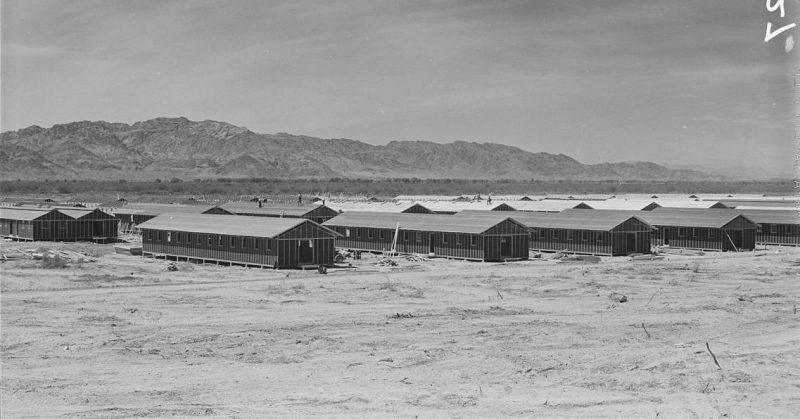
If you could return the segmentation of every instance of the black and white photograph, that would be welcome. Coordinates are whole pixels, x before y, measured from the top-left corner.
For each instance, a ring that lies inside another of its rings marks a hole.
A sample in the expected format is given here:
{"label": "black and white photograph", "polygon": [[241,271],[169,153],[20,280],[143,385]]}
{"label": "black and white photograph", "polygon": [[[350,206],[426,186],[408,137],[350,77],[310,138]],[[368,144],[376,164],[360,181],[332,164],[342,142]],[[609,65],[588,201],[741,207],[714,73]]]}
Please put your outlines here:
{"label": "black and white photograph", "polygon": [[800,50],[800,0],[0,0],[0,416],[4,418],[254,417],[475,418],[794,418],[800,410]]}

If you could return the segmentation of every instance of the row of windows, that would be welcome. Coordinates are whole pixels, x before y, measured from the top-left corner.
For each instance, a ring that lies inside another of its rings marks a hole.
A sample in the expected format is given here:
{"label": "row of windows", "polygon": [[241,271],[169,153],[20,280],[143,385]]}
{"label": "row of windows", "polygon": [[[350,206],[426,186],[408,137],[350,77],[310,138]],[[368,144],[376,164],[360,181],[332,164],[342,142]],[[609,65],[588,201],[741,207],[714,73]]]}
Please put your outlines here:
{"label": "row of windows", "polygon": [[[67,230],[67,222],[63,221],[62,222],[58,222],[57,227],[61,229],[62,230]],[[50,224],[49,222],[45,222],[41,224],[42,226],[42,230],[49,230],[49,226]]]}
{"label": "row of windows", "polygon": [[[538,230],[534,230],[531,234],[531,239],[535,240],[537,235],[540,240],[545,240],[547,237],[547,231],[551,231],[551,241],[559,241],[562,235],[560,230],[554,230],[540,229]],[[604,234],[590,231],[580,231],[580,241],[584,242],[595,241],[598,243],[603,243],[603,235]],[[576,232],[572,230],[567,230],[563,235],[567,241],[575,241]]]}
{"label": "row of windows", "polygon": [[[198,245],[202,245],[204,241],[203,236],[208,247],[212,247],[215,240],[218,248],[225,246],[226,238],[230,248],[237,248],[236,244],[237,238],[221,235],[213,235],[209,234],[205,235],[196,233],[176,232],[174,234],[171,232],[147,230],[147,240],[154,241],[181,244],[190,244],[195,243]],[[254,250],[258,250],[262,247],[262,243],[266,242],[265,250],[271,251],[271,240],[265,239],[254,239],[252,241]],[[239,245],[242,249],[247,249],[251,238],[243,237],[238,239]]]}
{"label": "row of windows", "polygon": [[[368,239],[372,239],[377,238],[383,241],[386,237],[386,231],[382,229],[358,228],[345,228],[344,233],[345,237],[354,237],[358,239],[365,237]],[[418,243],[423,243],[423,232],[417,231],[403,231],[402,242],[408,242],[412,241]],[[451,236],[455,236],[454,240],[456,245],[462,245],[463,243],[462,234],[450,233],[435,233],[437,234],[441,234],[441,244],[450,244],[451,240]],[[467,235],[470,237],[469,241],[471,246],[477,246],[478,241],[476,235]]]}
{"label": "row of windows", "polygon": [[[442,244],[446,245],[450,243],[450,234],[446,233],[442,233]],[[477,246],[478,236],[474,235],[468,235],[470,242],[470,246]],[[462,234],[453,234],[455,237],[455,245],[462,245]]]}
{"label": "row of windows", "polygon": [[345,228],[345,237],[351,237],[351,229],[357,238],[365,237],[369,239],[372,239],[376,237],[381,240],[385,239],[385,231],[380,229],[376,229],[362,228]]}
{"label": "row of windows", "polygon": [[757,233],[764,233],[764,231],[768,226],[769,234],[778,235],[780,230],[780,233],[786,235],[793,235],[792,226],[786,225],[779,226],[778,224],[763,224],[758,226]]}

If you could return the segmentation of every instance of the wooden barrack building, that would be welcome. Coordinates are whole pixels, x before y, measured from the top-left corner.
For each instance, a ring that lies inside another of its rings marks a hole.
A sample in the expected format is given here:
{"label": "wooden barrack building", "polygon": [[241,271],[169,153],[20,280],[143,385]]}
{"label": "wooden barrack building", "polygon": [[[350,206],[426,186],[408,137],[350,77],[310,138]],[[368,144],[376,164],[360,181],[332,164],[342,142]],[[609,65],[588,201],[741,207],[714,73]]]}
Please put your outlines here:
{"label": "wooden barrack building", "polygon": [[322,265],[329,266],[334,262],[334,241],[337,233],[310,220],[299,218],[246,217],[233,215],[221,215],[163,214],[141,224],[143,256],[170,257],[180,260],[237,264],[249,266],[280,268],[293,268]]}
{"label": "wooden barrack building", "polygon": [[340,214],[328,206],[312,204],[301,205],[262,203],[260,206],[257,202],[237,202],[224,204],[218,207],[211,208],[203,212],[205,214],[233,214],[237,215],[282,218],[301,218],[311,220],[320,224]]}
{"label": "wooden barrack building", "polygon": [[750,218],[735,210],[709,208],[705,209],[668,208],[664,207],[641,213],[640,217],[658,229],[653,236],[653,244],[674,247],[713,251],[729,251],[752,250],[755,246],[758,224]]}
{"label": "wooden barrack building", "polygon": [[[547,252],[563,251],[571,253],[605,256],[620,256],[636,253],[651,253],[650,235],[654,228],[641,218],[628,211],[608,211],[585,209],[570,209],[559,213],[541,212],[515,212],[506,214],[527,227],[529,232],[530,249]],[[454,216],[480,216],[482,215],[469,211]],[[485,213],[481,216],[489,216]]]}
{"label": "wooden barrack building", "polygon": [[486,218],[482,217],[454,217],[449,215],[363,212],[347,212],[332,219],[323,224],[341,234],[336,240],[337,248],[375,252],[391,251],[396,230],[397,234],[396,251],[400,253],[417,253],[440,257],[486,261],[528,259],[527,227],[507,217]]}
{"label": "wooden barrack building", "polygon": [[759,224],[756,234],[755,240],[756,244],[772,245],[795,246],[800,246],[800,213],[796,210],[768,210],[754,209],[752,210],[736,210],[746,217]]}
{"label": "wooden barrack building", "polygon": [[[131,203],[114,209],[113,214],[119,221],[119,229],[124,232],[138,231],[137,229],[139,225],[162,214],[168,213],[175,214],[201,214],[218,207],[208,205],[192,205],[170,204],[146,203]],[[214,212],[218,214],[232,214],[222,210]]]}
{"label": "wooden barrack building", "polygon": [[38,209],[28,209],[0,208],[0,235],[19,240],[44,241],[105,241],[117,239],[117,220],[112,216],[98,209]]}

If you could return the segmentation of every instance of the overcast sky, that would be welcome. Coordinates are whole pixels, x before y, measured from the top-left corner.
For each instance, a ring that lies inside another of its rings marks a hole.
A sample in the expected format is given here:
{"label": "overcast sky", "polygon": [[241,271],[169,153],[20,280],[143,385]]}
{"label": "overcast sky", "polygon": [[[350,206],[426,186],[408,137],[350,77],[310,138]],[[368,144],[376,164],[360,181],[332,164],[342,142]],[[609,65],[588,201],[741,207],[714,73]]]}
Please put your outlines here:
{"label": "overcast sky", "polygon": [[786,0],[787,17],[767,11],[763,0],[553,1],[331,1],[163,1],[2,0],[2,131],[82,120],[100,120],[129,123],[163,116],[226,121],[262,133],[286,132],[327,138],[344,137],[376,144],[397,140],[498,142],[537,152],[565,153],[583,162],[646,160],[672,164],[698,164],[716,167],[743,165],[791,173],[794,151],[792,136],[793,91],[792,76],[798,48],[786,53],[786,36],[799,40],[797,27],[764,43],[767,20],[777,27],[796,21],[799,0]]}

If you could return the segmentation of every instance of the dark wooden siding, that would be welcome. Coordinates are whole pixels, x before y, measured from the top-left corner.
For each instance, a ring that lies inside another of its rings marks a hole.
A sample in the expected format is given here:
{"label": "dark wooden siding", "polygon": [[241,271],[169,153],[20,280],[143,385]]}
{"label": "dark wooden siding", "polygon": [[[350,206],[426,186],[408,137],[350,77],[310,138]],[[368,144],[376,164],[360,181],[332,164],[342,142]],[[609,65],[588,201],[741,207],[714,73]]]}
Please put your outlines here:
{"label": "dark wooden siding", "polygon": [[620,232],[614,231],[610,233],[611,241],[612,256],[623,256],[632,253],[640,253],[644,254],[651,253],[651,233],[648,228],[648,231],[630,232]]}
{"label": "dark wooden siding", "polygon": [[503,203],[492,209],[492,211],[516,211],[515,209],[507,204]]}
{"label": "dark wooden siding", "polygon": [[667,245],[671,247],[717,251],[722,251],[723,247],[722,242],[723,238],[722,229],[716,228],[682,227],[668,226],[656,226],[658,230],[653,233],[652,240],[653,244],[658,246]]}
{"label": "dark wooden siding", "polygon": [[651,211],[661,206],[656,203],[652,203],[650,204],[649,204],[645,207],[640,210],[647,211]]}
{"label": "dark wooden siding", "polygon": [[[278,251],[278,267],[297,267],[303,264],[318,265],[324,265],[328,266],[332,265],[335,254],[335,246],[333,238],[318,239],[305,240],[303,239],[286,239],[276,240]],[[300,261],[300,249],[302,242],[311,242],[311,261]]]}
{"label": "dark wooden siding", "polygon": [[635,218],[629,218],[609,231],[560,228],[542,228],[531,226],[530,230],[530,248],[542,251],[566,251],[572,253],[608,256],[621,256],[633,253],[651,253],[651,241],[650,236],[652,229],[649,225]]}
{"label": "dark wooden siding", "polygon": [[[395,229],[373,229],[354,227],[335,226],[330,228],[342,235],[336,239],[336,246],[340,248],[368,251],[380,252],[390,250]],[[398,248],[402,241],[398,240]],[[402,237],[402,229],[401,231],[401,239]]]}
{"label": "dark wooden siding", "polygon": [[425,207],[418,204],[415,204],[403,211],[401,212],[404,213],[415,213],[428,214],[432,214],[433,212]]}
{"label": "dark wooden siding", "polygon": [[752,250],[755,246],[755,238],[756,232],[755,228],[730,228],[690,227],[660,226],[655,226],[659,229],[653,233],[652,239],[653,245],[668,245],[671,247],[706,250],[713,251],[723,251],[734,250],[731,240],[737,241],[737,236],[741,235],[741,239],[736,248],[739,250]]}
{"label": "dark wooden siding", "polygon": [[723,242],[723,251],[740,250],[753,250],[755,247],[756,228],[739,229],[735,228],[734,229],[724,228],[723,231],[724,235]]}
{"label": "dark wooden siding", "polygon": [[776,245],[781,245],[800,246],[800,225],[794,224],[761,223],[761,227],[756,232],[755,242],[759,244]]}
{"label": "dark wooden siding", "polygon": [[612,229],[611,231],[616,232],[645,232],[650,233],[652,230],[651,226],[641,221],[636,218],[630,218]]}
{"label": "dark wooden siding", "polygon": [[321,224],[325,222],[338,215],[338,212],[324,205],[317,207],[311,211],[305,214],[303,217],[311,220],[317,223]]}
{"label": "dark wooden siding", "polygon": [[203,214],[224,215],[235,215],[234,213],[217,206],[218,207],[213,207],[201,213]]}
{"label": "dark wooden siding", "polygon": [[530,235],[530,248],[535,250],[546,251],[567,251],[571,253],[612,256],[615,255],[611,239],[612,233],[607,231],[575,230],[543,228],[532,228]]}
{"label": "dark wooden siding", "polygon": [[66,215],[59,212],[52,212],[38,219],[33,222],[34,240],[60,241],[74,241],[78,234],[76,220]]}
{"label": "dark wooden siding", "polygon": [[757,229],[757,224],[744,217],[740,215],[729,222],[722,228],[729,229]]}
{"label": "dark wooden siding", "polygon": [[117,238],[117,220],[113,217],[99,211],[90,213],[79,219],[75,219],[60,212],[55,211],[47,213],[43,213],[42,217],[30,221],[18,220],[0,220],[0,235],[15,235],[28,240],[55,241],[68,241],[91,240],[96,237]]}
{"label": "dark wooden siding", "polygon": [[34,240],[33,221],[23,220],[1,219],[0,222],[0,235],[17,237],[21,239],[30,240]]}
{"label": "dark wooden siding", "polygon": [[[501,260],[507,258],[515,258],[528,259],[529,255],[529,251],[528,228],[510,220],[504,220],[486,231],[482,234],[484,245],[484,260]],[[510,246],[508,254],[503,254],[503,241],[508,241]]]}
{"label": "dark wooden siding", "polygon": [[76,240],[92,240],[96,238],[111,239],[118,238],[119,222],[117,218],[99,210],[95,210],[75,220]]}

